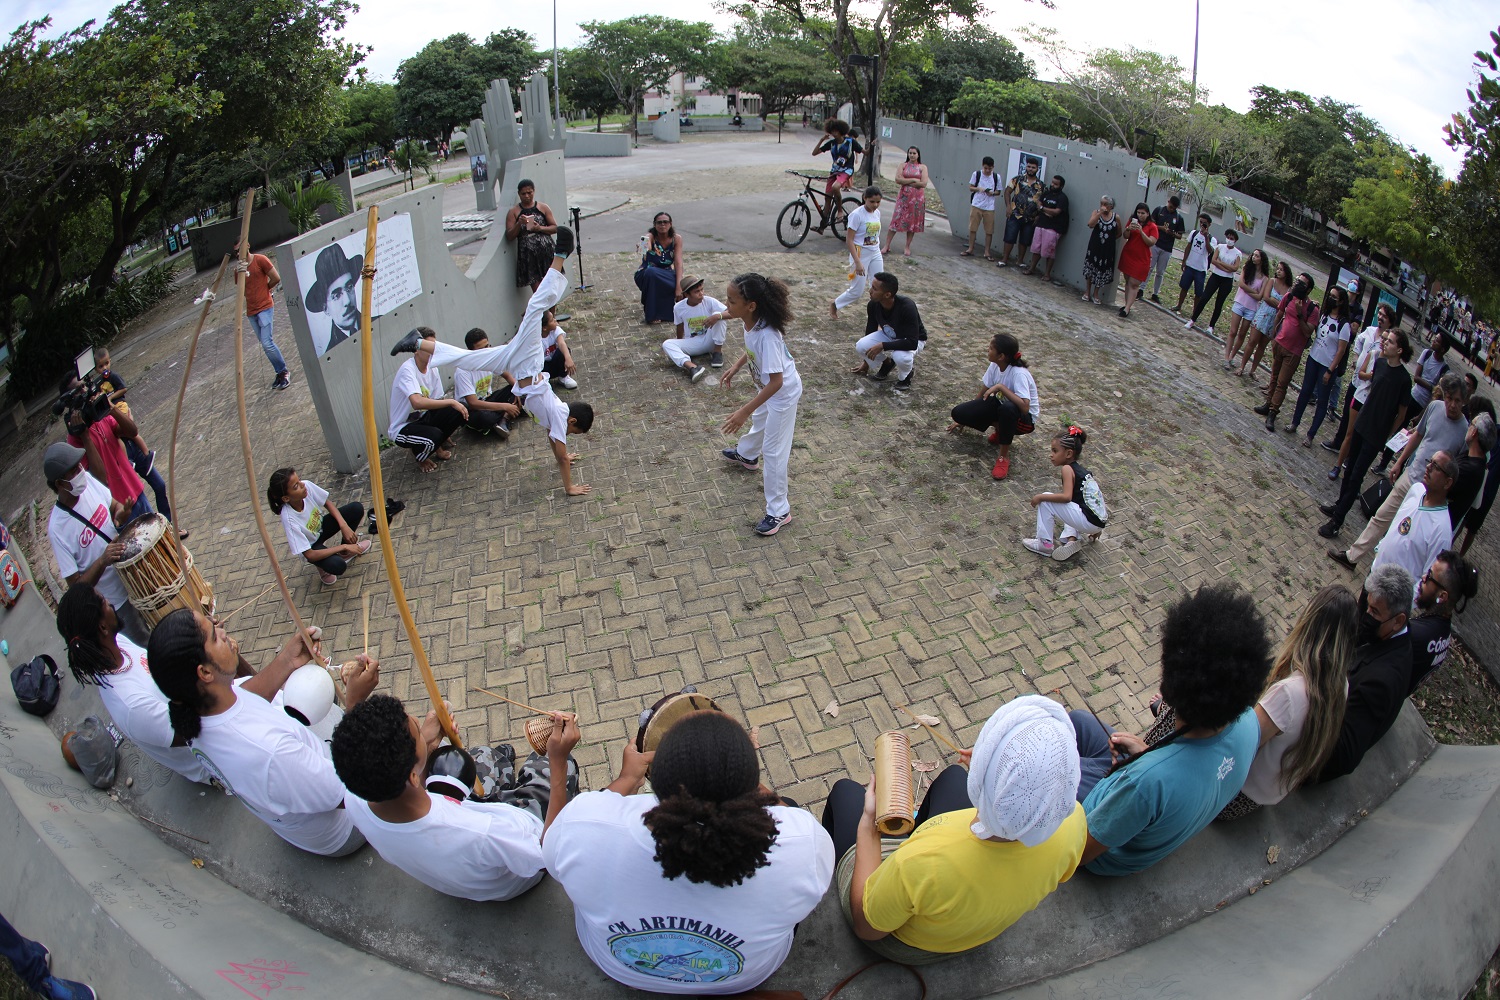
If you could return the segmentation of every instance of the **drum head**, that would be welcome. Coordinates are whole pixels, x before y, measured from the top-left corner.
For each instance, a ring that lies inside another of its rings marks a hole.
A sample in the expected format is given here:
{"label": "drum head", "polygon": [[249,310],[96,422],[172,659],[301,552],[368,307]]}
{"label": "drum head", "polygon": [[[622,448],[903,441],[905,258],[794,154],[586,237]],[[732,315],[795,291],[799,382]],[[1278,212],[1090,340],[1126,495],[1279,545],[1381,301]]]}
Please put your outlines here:
{"label": "drum head", "polygon": [[637,749],[642,752],[651,752],[655,750],[668,730],[686,715],[703,710],[723,711],[714,701],[704,694],[694,692],[668,695],[657,702],[650,711],[649,719],[640,727],[636,741]]}
{"label": "drum head", "polygon": [[123,543],[124,552],[116,564],[116,569],[127,567],[138,561],[158,543],[164,535],[168,520],[165,516],[154,512],[139,516],[126,524],[119,532],[118,539]]}

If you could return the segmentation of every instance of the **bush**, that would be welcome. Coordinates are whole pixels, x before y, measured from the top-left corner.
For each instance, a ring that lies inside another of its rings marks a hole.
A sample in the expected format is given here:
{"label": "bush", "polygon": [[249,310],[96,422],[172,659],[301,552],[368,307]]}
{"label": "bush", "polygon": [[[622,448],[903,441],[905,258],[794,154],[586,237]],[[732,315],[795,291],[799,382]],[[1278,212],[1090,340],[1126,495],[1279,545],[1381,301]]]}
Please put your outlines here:
{"label": "bush", "polygon": [[37,395],[53,392],[63,373],[71,369],[76,356],[87,347],[108,344],[126,323],[153,307],[171,292],[174,266],[164,261],[133,277],[122,275],[101,299],[89,295],[86,286],[77,285],[62,294],[49,308],[21,317],[22,334],[18,336],[7,389],[11,403],[23,403]]}

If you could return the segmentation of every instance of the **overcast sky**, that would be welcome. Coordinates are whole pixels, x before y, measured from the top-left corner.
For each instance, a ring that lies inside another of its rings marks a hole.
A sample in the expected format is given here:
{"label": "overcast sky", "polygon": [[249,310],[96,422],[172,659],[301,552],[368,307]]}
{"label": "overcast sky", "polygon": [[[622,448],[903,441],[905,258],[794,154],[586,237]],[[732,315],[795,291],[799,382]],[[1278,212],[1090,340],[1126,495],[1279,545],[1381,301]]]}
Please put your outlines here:
{"label": "overcast sky", "polygon": [[[1198,80],[1212,101],[1245,111],[1251,87],[1263,83],[1356,104],[1404,142],[1434,157],[1453,175],[1460,158],[1443,144],[1441,129],[1452,113],[1468,106],[1465,91],[1474,78],[1473,51],[1489,45],[1488,34],[1500,21],[1495,4],[1478,0],[1308,0],[1299,4],[1207,2],[1203,6]],[[365,64],[376,79],[393,79],[397,65],[433,38],[465,31],[478,39],[501,27],[516,26],[531,32],[543,48],[552,45],[552,6],[541,3],[478,4],[472,0],[363,0],[346,33],[350,40],[374,47]],[[1056,27],[1074,48],[1133,45],[1175,55],[1189,68],[1192,62],[1193,6],[1186,0],[1164,0],[1126,5],[1113,0],[1056,0],[1054,11],[1023,0],[992,2],[988,24],[1008,34],[1028,23]],[[722,26],[730,21],[701,0],[558,0],[558,43],[565,48],[582,40],[578,23],[647,12],[693,20],[707,17]],[[59,27],[73,27],[89,18],[105,18],[112,5],[104,0],[21,0],[14,24],[50,13]],[[1134,9],[1140,16],[1122,22],[1121,12]],[[503,10],[503,20],[484,15]]]}

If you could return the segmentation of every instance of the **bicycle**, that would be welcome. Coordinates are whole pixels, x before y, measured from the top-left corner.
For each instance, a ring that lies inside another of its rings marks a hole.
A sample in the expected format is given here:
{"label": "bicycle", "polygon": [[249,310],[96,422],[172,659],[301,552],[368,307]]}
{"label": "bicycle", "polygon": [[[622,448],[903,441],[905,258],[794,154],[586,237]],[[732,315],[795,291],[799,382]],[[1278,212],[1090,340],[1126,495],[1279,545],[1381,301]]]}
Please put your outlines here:
{"label": "bicycle", "polygon": [[[788,174],[806,179],[804,189],[799,197],[785,206],[778,216],[776,227],[778,241],[788,249],[797,247],[806,237],[815,214],[821,221],[835,196],[813,186],[814,181],[826,182],[828,175],[816,175],[788,169]],[[861,206],[861,200],[851,195],[842,198],[834,208],[828,230],[842,243],[848,215]]]}

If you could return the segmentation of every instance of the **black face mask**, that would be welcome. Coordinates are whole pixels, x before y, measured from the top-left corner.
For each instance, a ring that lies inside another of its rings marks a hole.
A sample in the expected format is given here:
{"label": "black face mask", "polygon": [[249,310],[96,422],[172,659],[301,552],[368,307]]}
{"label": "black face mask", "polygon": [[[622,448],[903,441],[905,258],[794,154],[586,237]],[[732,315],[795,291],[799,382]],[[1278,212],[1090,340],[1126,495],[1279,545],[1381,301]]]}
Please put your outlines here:
{"label": "black face mask", "polygon": [[1357,630],[1357,645],[1362,646],[1374,643],[1380,640],[1379,632],[1384,623],[1376,619],[1368,611],[1364,611],[1361,615]]}

